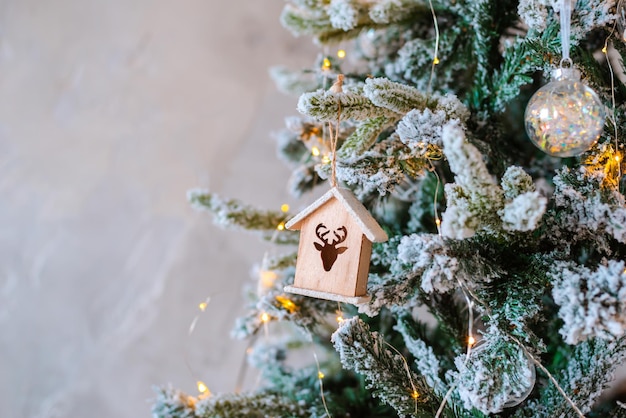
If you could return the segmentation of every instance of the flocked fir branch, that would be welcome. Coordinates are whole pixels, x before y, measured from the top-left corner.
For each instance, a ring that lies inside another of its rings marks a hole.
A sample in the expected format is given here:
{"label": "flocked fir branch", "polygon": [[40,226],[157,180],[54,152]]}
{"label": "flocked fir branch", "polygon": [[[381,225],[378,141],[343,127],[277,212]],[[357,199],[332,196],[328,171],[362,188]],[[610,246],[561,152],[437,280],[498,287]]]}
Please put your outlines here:
{"label": "flocked fir branch", "polygon": [[626,335],[626,270],[624,261],[608,260],[605,265],[599,265],[595,271],[587,267],[565,262],[556,263],[550,272],[553,285],[552,294],[555,301],[559,306],[559,316],[563,322],[563,326],[560,331],[565,341],[569,344],[576,344],[591,338],[597,338],[613,340]]}
{"label": "flocked fir branch", "polygon": [[302,113],[322,121],[328,121],[335,122],[340,114],[344,119],[365,120],[382,115],[383,116],[392,117],[398,114],[391,110],[378,107],[357,88],[353,89],[347,89],[341,93],[337,93],[326,90],[321,90],[311,93],[306,93],[301,96],[298,103],[298,110]]}
{"label": "flocked fir branch", "polygon": [[446,157],[451,169],[455,175],[455,183],[446,184],[447,209],[443,215],[441,228],[443,236],[459,239],[468,238],[480,231],[489,234],[499,235],[505,232],[523,231],[532,231],[538,227],[547,206],[547,199],[535,191],[529,176],[522,169],[511,166],[503,178],[503,188],[499,187],[483,162],[479,151],[467,141],[462,128],[456,123],[449,123],[442,130],[442,140]]}
{"label": "flocked fir branch", "polygon": [[270,76],[281,93],[299,95],[322,87],[321,83],[323,79],[320,77],[319,73],[311,70],[291,71],[285,67],[277,67],[270,68]]}
{"label": "flocked fir branch", "polygon": [[267,393],[262,392],[250,394],[227,394],[214,397],[209,397],[198,402],[196,406],[197,416],[200,418],[227,418],[235,416],[243,418],[257,418],[274,416],[308,417],[310,413],[289,398],[275,393]]}
{"label": "flocked fir branch", "polygon": [[156,397],[152,406],[152,417],[159,418],[179,417],[182,418],[196,418],[197,416],[195,410],[196,399],[178,390],[171,387],[158,387],[153,389],[156,393]]}
{"label": "flocked fir branch", "polygon": [[322,44],[338,42],[356,37],[363,30],[379,28],[391,23],[405,22],[416,19],[428,19],[430,10],[421,2],[411,1],[384,1],[376,3],[359,0],[333,0],[328,2],[295,0],[285,7],[281,16],[281,23],[295,35],[313,35],[315,41]]}
{"label": "flocked fir branch", "polygon": [[244,339],[252,336],[260,332],[268,321],[287,321],[299,329],[300,333],[312,341],[317,331],[328,326],[328,315],[334,314],[338,306],[328,301],[313,299],[295,295],[286,295],[283,290],[284,286],[293,280],[294,268],[290,266],[283,269],[278,269],[270,271],[275,277],[271,284],[260,290],[256,289],[249,293],[248,310],[247,314],[238,318],[232,331],[232,337],[239,339]]}
{"label": "flocked fir branch", "polygon": [[288,219],[288,215],[280,211],[268,211],[259,210],[251,206],[246,205],[234,199],[229,200],[225,200],[217,195],[206,190],[196,189],[188,191],[188,200],[195,209],[211,212],[214,216],[214,222],[218,225],[225,228],[236,228],[257,231],[266,239],[281,243],[292,243],[297,242],[297,237],[292,236],[295,235],[288,231],[283,231],[279,234],[276,233],[277,228]]}
{"label": "flocked fir branch", "polygon": [[403,183],[407,176],[414,177],[421,175],[430,167],[428,158],[411,153],[409,148],[401,142],[397,135],[392,135],[388,140],[379,143],[367,151],[358,156],[353,156],[349,159],[339,161],[337,165],[337,178],[346,184],[353,186],[353,190],[359,197],[363,198],[373,194],[386,195],[394,190],[397,185]]}
{"label": "flocked fir branch", "polygon": [[341,147],[337,153],[337,158],[344,160],[353,158],[357,158],[369,149],[376,141],[385,128],[391,126],[397,121],[397,117],[389,117],[381,116],[365,120],[358,124],[354,132],[346,138]]}
{"label": "flocked fir branch", "polygon": [[369,327],[357,317],[343,322],[331,338],[345,368],[354,370],[364,376],[368,382],[368,386],[381,401],[390,405],[396,410],[399,416],[432,417],[438,403],[434,393],[425,383],[423,377],[418,375],[406,366],[400,354],[394,352],[377,332],[370,332]]}
{"label": "flocked fir branch", "polygon": [[575,170],[564,167],[553,177],[555,188],[554,197],[554,211],[551,217],[555,230],[551,231],[551,239],[560,244],[563,251],[570,252],[579,242],[588,242],[595,247],[595,250],[607,255],[611,255],[611,240],[615,240],[622,244],[626,243],[626,210],[624,196],[615,190],[602,187],[603,172],[595,172],[581,167]]}

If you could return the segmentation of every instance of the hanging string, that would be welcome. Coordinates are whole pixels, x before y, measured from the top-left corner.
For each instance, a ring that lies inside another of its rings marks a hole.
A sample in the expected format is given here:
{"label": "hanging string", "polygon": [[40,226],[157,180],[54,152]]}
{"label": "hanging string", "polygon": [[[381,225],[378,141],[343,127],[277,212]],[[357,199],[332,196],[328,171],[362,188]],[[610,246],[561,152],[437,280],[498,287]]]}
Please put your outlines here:
{"label": "hanging string", "polygon": [[571,17],[572,9],[570,0],[560,0],[560,29],[562,48],[562,59],[560,63],[560,66],[562,69],[564,64],[567,64],[570,69],[572,66],[572,61],[570,57],[570,41],[571,21]]}
{"label": "hanging string", "polygon": [[[337,187],[336,168],[336,155],[338,138],[339,128],[341,116],[341,101],[339,97],[337,101],[338,107],[337,122],[334,131],[331,122],[328,123],[330,133],[331,151],[332,155],[331,174],[331,187]],[[331,86],[330,91],[337,94],[344,92],[342,87],[344,79],[344,74],[338,74],[335,83]]]}

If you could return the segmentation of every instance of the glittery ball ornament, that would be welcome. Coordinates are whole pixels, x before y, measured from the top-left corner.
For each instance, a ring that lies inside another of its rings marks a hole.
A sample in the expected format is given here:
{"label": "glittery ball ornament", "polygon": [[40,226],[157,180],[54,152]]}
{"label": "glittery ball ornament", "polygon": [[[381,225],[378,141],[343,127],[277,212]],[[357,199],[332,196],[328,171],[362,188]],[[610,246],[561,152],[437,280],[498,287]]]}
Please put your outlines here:
{"label": "glittery ball ornament", "polygon": [[595,92],[580,81],[580,74],[577,70],[569,68],[555,70],[552,81],[541,88],[531,97],[525,112],[525,126],[528,136],[535,145],[547,154],[557,157],[569,157],[579,155],[590,149],[598,140],[603,131],[605,120],[605,108]]}

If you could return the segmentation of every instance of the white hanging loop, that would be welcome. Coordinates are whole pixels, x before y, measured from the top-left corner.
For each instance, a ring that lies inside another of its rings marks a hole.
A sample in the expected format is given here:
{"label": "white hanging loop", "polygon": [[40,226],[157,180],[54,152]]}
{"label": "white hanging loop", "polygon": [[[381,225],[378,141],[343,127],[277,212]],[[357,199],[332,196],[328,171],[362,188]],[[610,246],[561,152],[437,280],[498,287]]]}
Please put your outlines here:
{"label": "white hanging loop", "polygon": [[562,48],[562,59],[560,62],[560,68],[572,68],[573,64],[570,55],[570,44],[571,22],[572,5],[570,0],[560,0],[560,29]]}

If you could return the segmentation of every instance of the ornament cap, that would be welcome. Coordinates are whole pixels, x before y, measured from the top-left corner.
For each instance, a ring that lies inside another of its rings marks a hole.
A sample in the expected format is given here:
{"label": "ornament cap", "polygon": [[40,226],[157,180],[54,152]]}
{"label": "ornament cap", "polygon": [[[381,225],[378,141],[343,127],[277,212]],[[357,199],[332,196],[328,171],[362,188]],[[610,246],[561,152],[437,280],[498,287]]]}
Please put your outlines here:
{"label": "ornament cap", "polygon": [[579,81],[581,80],[581,72],[574,67],[561,67],[553,70],[551,75],[553,81],[560,81],[564,80]]}

